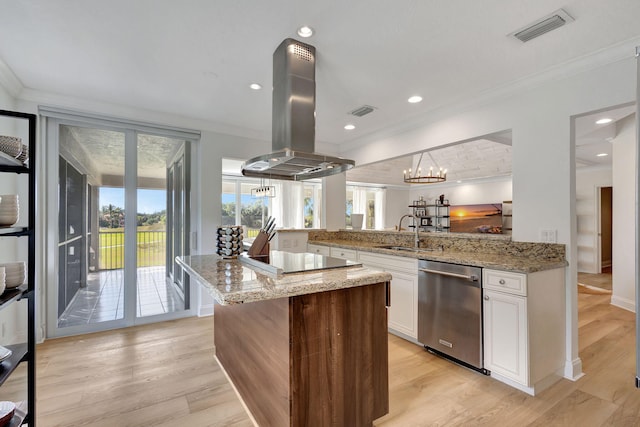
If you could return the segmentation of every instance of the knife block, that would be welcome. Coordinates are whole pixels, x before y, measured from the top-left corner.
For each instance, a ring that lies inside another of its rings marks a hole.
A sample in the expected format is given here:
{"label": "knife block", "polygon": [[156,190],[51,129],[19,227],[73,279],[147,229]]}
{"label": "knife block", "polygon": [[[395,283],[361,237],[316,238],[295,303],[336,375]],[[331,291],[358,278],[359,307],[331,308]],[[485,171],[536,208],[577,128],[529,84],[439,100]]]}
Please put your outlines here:
{"label": "knife block", "polygon": [[250,257],[263,256],[269,256],[269,246],[268,235],[264,231],[260,231],[258,235],[256,236],[252,245],[248,250],[248,254]]}

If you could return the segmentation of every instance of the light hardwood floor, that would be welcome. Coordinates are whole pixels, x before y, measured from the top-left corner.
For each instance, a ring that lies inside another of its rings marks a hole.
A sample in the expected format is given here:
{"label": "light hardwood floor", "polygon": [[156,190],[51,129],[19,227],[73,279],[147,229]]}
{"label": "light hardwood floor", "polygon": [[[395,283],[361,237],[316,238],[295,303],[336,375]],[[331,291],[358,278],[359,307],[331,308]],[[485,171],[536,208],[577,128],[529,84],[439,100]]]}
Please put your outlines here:
{"label": "light hardwood floor", "polygon": [[[38,347],[38,426],[118,426],[251,426],[250,421],[223,374],[212,358],[213,344],[212,318],[193,318],[70,338],[49,340]],[[548,426],[640,426],[640,391],[634,387],[635,369],[634,314],[609,305],[610,295],[579,294],[580,354],[586,376],[575,382],[563,380],[536,397],[531,397],[494,380],[427,353],[419,347],[390,335],[390,414],[374,422],[376,426]]]}

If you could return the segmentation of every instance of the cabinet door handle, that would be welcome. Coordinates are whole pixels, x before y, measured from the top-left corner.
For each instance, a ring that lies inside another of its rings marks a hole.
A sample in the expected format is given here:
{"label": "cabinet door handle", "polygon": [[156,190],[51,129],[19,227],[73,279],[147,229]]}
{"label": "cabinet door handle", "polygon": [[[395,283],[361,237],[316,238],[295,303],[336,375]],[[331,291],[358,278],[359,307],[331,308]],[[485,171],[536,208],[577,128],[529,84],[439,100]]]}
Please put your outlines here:
{"label": "cabinet door handle", "polygon": [[499,284],[503,285],[507,282],[503,279],[500,279],[499,282]]}
{"label": "cabinet door handle", "polygon": [[484,298],[484,300],[488,301],[489,300],[489,296],[487,295],[485,295]]}

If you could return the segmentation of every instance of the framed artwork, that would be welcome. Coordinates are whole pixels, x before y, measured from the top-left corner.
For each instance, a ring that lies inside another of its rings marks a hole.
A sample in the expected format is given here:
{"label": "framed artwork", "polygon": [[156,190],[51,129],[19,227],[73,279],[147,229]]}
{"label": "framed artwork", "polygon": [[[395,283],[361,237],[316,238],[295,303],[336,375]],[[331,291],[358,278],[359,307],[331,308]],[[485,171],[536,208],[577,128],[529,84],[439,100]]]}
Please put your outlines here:
{"label": "framed artwork", "polygon": [[473,233],[483,233],[498,234],[502,233],[502,203],[493,203],[489,204],[455,205],[450,206],[450,232]]}

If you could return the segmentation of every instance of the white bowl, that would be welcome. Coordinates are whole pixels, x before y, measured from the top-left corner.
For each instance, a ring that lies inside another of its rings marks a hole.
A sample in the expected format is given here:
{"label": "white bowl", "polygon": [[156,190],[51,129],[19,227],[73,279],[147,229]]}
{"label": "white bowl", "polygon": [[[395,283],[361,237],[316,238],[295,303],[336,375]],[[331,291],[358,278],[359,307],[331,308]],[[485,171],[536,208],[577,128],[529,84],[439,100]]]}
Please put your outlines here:
{"label": "white bowl", "polygon": [[7,136],[0,135],[0,150],[11,156],[15,158],[21,154],[22,150],[22,142],[21,138],[17,137]]}
{"label": "white bowl", "polygon": [[19,195],[15,194],[3,194],[5,195],[0,195],[0,198],[3,200],[7,201],[11,200],[14,201],[18,201],[19,197]]}
{"label": "white bowl", "polygon": [[23,261],[16,261],[18,262],[14,262],[0,263],[0,267],[4,267],[6,273],[13,273],[21,271],[23,272],[26,271],[26,263]]}
{"label": "white bowl", "polygon": [[15,280],[9,280],[5,279],[5,284],[7,289],[8,288],[9,289],[18,287],[24,284],[24,278],[22,278],[22,280],[17,279]]}

